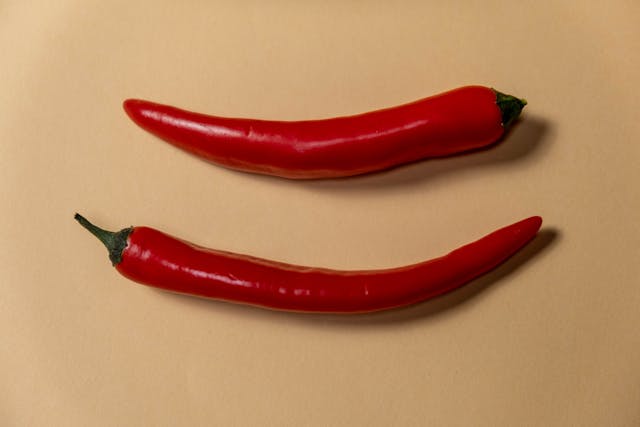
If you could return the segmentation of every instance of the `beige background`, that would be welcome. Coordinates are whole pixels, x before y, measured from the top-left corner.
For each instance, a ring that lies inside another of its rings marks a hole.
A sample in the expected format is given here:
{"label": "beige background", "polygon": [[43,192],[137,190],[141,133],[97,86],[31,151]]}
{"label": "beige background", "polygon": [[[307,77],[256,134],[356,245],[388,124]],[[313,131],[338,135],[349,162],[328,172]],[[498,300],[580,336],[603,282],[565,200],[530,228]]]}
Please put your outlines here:
{"label": "beige background", "polygon": [[[344,1],[94,2],[71,1],[0,2],[0,395],[0,424],[7,426],[273,425],[640,426],[640,357],[639,96],[640,6],[637,1],[612,2],[421,2]],[[411,165],[383,173],[345,180],[300,183],[233,172],[212,166],[159,141],[132,125],[120,107],[126,97],[141,97],[213,114],[267,118],[298,119],[350,114],[406,102],[465,84],[484,84],[528,99],[525,116],[504,144],[478,154]],[[504,267],[458,292],[411,309],[359,317],[286,314],[167,294],[128,282],[110,266],[104,248],[72,220],[77,210],[108,229],[147,224],[204,245],[291,262],[346,269],[388,267],[433,257],[529,215],[541,214],[545,221],[542,236]]]}

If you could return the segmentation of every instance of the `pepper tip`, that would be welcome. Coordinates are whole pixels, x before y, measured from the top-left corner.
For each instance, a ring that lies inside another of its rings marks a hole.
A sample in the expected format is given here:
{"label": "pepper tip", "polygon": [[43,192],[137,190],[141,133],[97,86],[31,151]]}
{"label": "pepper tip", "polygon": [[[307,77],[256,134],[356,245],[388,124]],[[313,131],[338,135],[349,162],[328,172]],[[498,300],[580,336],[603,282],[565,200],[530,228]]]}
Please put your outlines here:
{"label": "pepper tip", "polygon": [[525,230],[530,230],[530,234],[534,235],[538,232],[541,227],[543,220],[541,216],[532,216],[520,222]]}
{"label": "pepper tip", "polygon": [[127,99],[125,99],[122,104],[123,109],[130,115],[133,108],[133,107],[137,102],[138,104],[138,100],[131,98]]}

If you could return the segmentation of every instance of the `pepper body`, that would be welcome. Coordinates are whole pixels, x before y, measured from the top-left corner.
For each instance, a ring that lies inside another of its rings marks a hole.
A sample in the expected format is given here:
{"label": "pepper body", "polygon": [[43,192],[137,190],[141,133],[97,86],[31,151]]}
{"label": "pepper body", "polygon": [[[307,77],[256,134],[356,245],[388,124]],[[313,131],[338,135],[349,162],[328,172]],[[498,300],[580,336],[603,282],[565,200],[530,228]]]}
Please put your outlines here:
{"label": "pepper body", "polygon": [[[276,121],[220,117],[201,114],[147,101],[131,99],[124,102],[124,109],[133,121],[146,130],[180,148],[217,164],[238,170],[295,179],[336,178],[368,173],[427,158],[447,156],[488,146],[496,141],[504,134],[505,128],[520,112],[526,102],[481,86],[468,86],[403,105],[353,116],[303,121]],[[497,99],[503,99],[499,106]]]}
{"label": "pepper body", "polygon": [[175,292],[289,311],[344,313],[373,312],[417,303],[453,290],[494,268],[515,253],[535,236],[541,224],[541,217],[531,217],[501,229],[439,258],[403,267],[378,270],[345,271],[299,266],[200,247],[147,227],[137,227],[130,229],[121,257],[115,266],[121,274],[139,283]]}

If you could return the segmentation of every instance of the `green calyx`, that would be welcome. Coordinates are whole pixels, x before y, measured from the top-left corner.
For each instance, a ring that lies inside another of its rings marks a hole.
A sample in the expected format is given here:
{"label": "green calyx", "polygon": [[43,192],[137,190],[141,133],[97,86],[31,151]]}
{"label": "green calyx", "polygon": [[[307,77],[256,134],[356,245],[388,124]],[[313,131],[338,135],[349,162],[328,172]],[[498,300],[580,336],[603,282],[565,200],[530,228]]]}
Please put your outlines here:
{"label": "green calyx", "polygon": [[520,114],[522,110],[527,103],[526,99],[520,99],[510,95],[505,94],[493,89],[496,95],[496,103],[501,110],[502,120],[502,125],[506,130]]}
{"label": "green calyx", "polygon": [[126,228],[117,232],[108,231],[94,225],[81,215],[76,213],[74,217],[80,224],[100,240],[105,245],[108,250],[110,260],[114,266],[122,261],[122,254],[127,245],[127,240],[133,229],[133,227]]}

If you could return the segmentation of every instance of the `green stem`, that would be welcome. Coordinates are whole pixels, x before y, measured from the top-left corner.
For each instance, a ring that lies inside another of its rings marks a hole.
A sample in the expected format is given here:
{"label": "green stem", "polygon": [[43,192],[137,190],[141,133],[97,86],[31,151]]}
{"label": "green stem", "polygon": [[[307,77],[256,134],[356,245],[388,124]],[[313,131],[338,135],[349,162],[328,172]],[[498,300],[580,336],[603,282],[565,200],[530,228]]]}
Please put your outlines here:
{"label": "green stem", "polygon": [[520,114],[522,110],[527,103],[526,99],[520,99],[510,95],[502,93],[494,89],[493,89],[496,95],[496,102],[501,111],[502,117],[502,123],[504,128],[507,129]]}
{"label": "green stem", "polygon": [[122,261],[122,254],[127,245],[127,240],[133,229],[133,227],[126,228],[117,232],[113,232],[105,230],[93,224],[76,212],[74,217],[80,224],[100,240],[105,245],[108,250],[110,260],[114,266]]}

